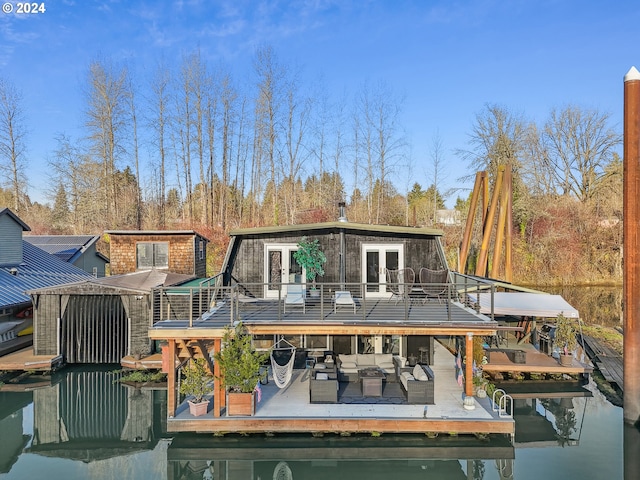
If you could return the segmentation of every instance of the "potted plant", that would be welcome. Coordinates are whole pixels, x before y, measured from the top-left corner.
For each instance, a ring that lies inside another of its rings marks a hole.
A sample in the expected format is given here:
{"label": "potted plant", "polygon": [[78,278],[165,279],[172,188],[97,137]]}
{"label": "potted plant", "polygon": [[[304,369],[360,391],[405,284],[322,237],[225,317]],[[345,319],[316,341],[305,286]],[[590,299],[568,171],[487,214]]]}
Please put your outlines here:
{"label": "potted plant", "polygon": [[180,385],[180,392],[185,395],[190,395],[194,398],[187,400],[190,408],[190,413],[195,416],[206,414],[209,402],[208,400],[204,400],[204,395],[211,391],[210,381],[214,378],[208,369],[204,359],[192,359],[187,367],[183,370],[184,376]]}
{"label": "potted plant", "polygon": [[252,415],[254,411],[254,391],[259,381],[265,378],[266,372],[261,367],[268,357],[267,353],[258,352],[252,347],[251,337],[246,331],[242,323],[238,322],[235,327],[226,327],[222,341],[223,345],[221,351],[215,355],[215,360],[220,365],[221,379],[227,391],[227,415]]}
{"label": "potted plant", "polygon": [[570,366],[573,361],[573,353],[577,346],[577,340],[576,336],[577,332],[573,322],[561,313],[556,317],[556,325],[554,341],[555,345],[559,350],[559,363],[564,366]]}
{"label": "potted plant", "polygon": [[324,275],[323,265],[326,261],[326,257],[320,248],[319,242],[318,238],[310,242],[307,237],[303,237],[297,245],[298,249],[293,254],[294,258],[299,265],[305,269],[307,280],[312,282],[310,294],[313,295],[317,295],[316,290],[316,277]]}

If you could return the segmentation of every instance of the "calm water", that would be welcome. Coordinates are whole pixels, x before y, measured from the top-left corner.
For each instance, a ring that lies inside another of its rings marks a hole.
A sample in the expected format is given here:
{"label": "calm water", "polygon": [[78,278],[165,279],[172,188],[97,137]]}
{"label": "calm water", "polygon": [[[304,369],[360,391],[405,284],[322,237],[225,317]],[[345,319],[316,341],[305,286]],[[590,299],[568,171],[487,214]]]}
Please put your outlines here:
{"label": "calm water", "polygon": [[[591,384],[584,391],[574,388],[573,397],[546,399],[524,398],[515,401],[516,433],[515,448],[500,438],[483,441],[468,437],[428,439],[422,436],[345,437],[333,436],[314,438],[309,435],[266,437],[183,435],[172,438],[166,432],[166,395],[164,391],[138,390],[115,383],[118,375],[112,372],[81,369],[70,369],[42,382],[51,384],[23,392],[1,392],[0,398],[0,478],[95,479],[290,479],[476,479],[600,479],[613,480],[623,478],[623,441],[622,410],[609,404]],[[629,459],[635,462],[640,455],[640,435],[634,429],[626,442],[632,447]]]}
{"label": "calm water", "polygon": [[[37,383],[21,391],[0,391],[0,480],[42,478],[53,479],[223,479],[227,480],[308,479],[400,479],[521,480],[616,479],[640,480],[640,433],[634,428],[623,428],[622,409],[611,405],[593,385],[564,387],[565,398],[524,398],[515,400],[516,442],[514,447],[500,437],[485,441],[467,437],[384,436],[377,438],[366,436],[314,438],[310,435],[263,437],[192,435],[173,436],[166,433],[166,393],[161,390],[138,390],[117,383],[118,373],[108,370],[73,368],[49,377],[31,377]],[[599,292],[603,304],[609,306],[598,311],[590,300],[579,309],[588,322],[619,326],[616,289]],[[572,304],[581,305],[572,295],[562,292]],[[577,292],[583,298],[594,296]]]}

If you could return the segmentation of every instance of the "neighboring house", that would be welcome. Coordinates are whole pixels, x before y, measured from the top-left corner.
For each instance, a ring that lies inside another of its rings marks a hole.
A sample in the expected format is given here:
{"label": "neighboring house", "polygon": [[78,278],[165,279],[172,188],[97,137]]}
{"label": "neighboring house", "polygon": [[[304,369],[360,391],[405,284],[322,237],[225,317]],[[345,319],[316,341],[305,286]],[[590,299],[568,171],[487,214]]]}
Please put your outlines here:
{"label": "neighboring house", "polygon": [[32,310],[31,299],[26,291],[31,289],[52,286],[91,278],[90,274],[42,250],[23,240],[22,236],[24,231],[30,231],[29,227],[14,213],[9,208],[1,208],[0,213],[0,344],[3,354],[11,351],[12,346],[24,346],[30,344],[32,338],[27,334],[24,339],[18,339],[19,334],[26,331],[32,325]]}
{"label": "neighboring house", "polygon": [[22,238],[28,242],[66,262],[70,263],[80,268],[96,277],[104,277],[109,259],[101,253],[97,251],[97,243],[100,238],[98,235],[26,235]]}
{"label": "neighboring house", "polygon": [[110,263],[111,275],[115,275],[134,272],[143,270],[158,269],[180,274],[206,277],[206,250],[208,239],[192,230],[175,230],[173,231],[109,231],[105,232],[110,236]]}

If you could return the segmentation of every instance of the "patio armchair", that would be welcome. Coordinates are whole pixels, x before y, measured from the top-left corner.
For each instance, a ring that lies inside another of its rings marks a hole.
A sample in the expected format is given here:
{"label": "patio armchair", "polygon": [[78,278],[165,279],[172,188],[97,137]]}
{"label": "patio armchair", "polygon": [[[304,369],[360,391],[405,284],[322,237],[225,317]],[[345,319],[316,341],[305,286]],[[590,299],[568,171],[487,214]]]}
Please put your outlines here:
{"label": "patio armchair", "polygon": [[420,285],[425,295],[423,303],[427,303],[430,299],[436,299],[440,303],[442,299],[447,297],[448,287],[448,278],[449,274],[448,270],[434,270],[424,267],[422,267],[419,272]]}
{"label": "patio armchair", "polygon": [[388,301],[395,299],[395,303],[408,297],[415,281],[415,271],[411,268],[407,267],[402,269],[394,270],[385,269],[386,277],[386,283],[387,287],[391,292],[392,294]]}
{"label": "patio armchair", "polygon": [[338,388],[339,388],[337,376],[334,369],[332,372],[326,373],[320,370],[311,370],[312,374],[309,380],[310,402],[313,403],[337,403],[338,393]]}

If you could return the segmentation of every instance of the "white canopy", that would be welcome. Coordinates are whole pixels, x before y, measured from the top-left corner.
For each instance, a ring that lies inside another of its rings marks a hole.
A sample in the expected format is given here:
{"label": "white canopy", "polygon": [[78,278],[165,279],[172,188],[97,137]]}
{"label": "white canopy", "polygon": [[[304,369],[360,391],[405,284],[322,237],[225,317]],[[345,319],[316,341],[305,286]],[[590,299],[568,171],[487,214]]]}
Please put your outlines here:
{"label": "white canopy", "polygon": [[[561,314],[569,318],[579,318],[579,312],[559,295],[514,292],[494,292],[494,311],[495,315],[530,316],[535,317],[554,318]],[[480,313],[485,314],[491,314],[491,293],[479,293]],[[468,294],[471,301],[476,302],[478,298],[478,294]]]}

